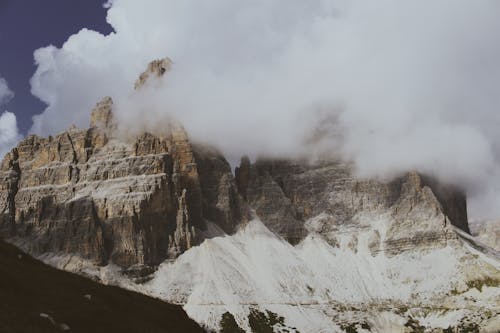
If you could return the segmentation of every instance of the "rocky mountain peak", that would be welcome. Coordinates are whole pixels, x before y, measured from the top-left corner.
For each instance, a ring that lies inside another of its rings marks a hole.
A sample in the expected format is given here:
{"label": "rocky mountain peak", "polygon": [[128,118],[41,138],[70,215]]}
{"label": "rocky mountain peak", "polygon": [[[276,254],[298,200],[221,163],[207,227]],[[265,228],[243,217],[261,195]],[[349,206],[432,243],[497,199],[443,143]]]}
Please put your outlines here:
{"label": "rocky mountain peak", "polygon": [[136,90],[141,88],[152,76],[158,78],[164,75],[171,68],[172,64],[172,60],[167,57],[166,58],[160,59],[155,60],[149,63],[146,70],[140,75],[134,86]]}
{"label": "rocky mountain peak", "polygon": [[[105,96],[91,112],[90,129],[72,128],[54,137],[43,138],[33,135],[26,138],[4,158],[0,172],[0,236],[22,243],[24,249],[33,254],[41,254],[47,252],[78,256],[100,265],[113,263],[125,268],[157,265],[167,258],[176,256],[204,239],[196,236],[206,230],[208,223],[218,223],[226,232],[232,232],[242,217],[240,213],[240,199],[234,184],[229,164],[218,152],[193,146],[184,128],[174,123],[161,135],[144,133],[134,138],[121,138],[115,135],[116,125],[113,118],[113,100]],[[161,73],[167,61],[156,61],[148,67],[149,73]]]}
{"label": "rocky mountain peak", "polygon": [[96,104],[95,108],[91,111],[90,126],[91,128],[108,129],[112,129],[115,125],[113,117],[113,113],[112,109],[113,105],[113,101],[111,97],[107,96],[100,101]]}

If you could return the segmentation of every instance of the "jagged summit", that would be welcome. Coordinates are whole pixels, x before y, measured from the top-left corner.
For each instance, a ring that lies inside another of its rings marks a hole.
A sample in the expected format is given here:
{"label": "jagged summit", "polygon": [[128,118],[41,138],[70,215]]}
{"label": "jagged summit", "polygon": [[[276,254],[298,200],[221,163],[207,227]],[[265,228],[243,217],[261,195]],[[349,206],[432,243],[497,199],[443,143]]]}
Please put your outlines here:
{"label": "jagged summit", "polygon": [[[3,160],[0,171],[0,235],[20,244],[30,253],[39,254],[48,252],[75,255],[102,265],[113,263],[125,268],[137,265],[153,267],[171,256],[176,256],[203,240],[199,231],[206,231],[208,221],[218,224],[225,232],[233,232],[236,226],[244,217],[229,165],[226,160],[215,151],[192,145],[185,130],[175,123],[161,136],[145,133],[132,138],[121,138],[115,134],[117,129],[113,114],[113,100],[105,96],[91,112],[89,129],[72,128],[53,137],[43,138],[33,135],[24,139]],[[150,75],[160,75],[170,62],[166,60],[152,62],[139,80],[143,82]]]}
{"label": "jagged summit", "polygon": [[148,81],[150,77],[154,77],[158,78],[164,75],[171,68],[172,64],[172,60],[167,57],[167,58],[155,60],[149,63],[147,69],[140,75],[138,79],[135,83],[134,87],[136,90],[141,88]]}
{"label": "jagged summit", "polygon": [[91,114],[90,123],[90,127],[104,129],[109,129],[115,126],[113,113],[112,109],[113,105],[113,101],[111,97],[107,96],[97,103],[96,107],[92,110]]}

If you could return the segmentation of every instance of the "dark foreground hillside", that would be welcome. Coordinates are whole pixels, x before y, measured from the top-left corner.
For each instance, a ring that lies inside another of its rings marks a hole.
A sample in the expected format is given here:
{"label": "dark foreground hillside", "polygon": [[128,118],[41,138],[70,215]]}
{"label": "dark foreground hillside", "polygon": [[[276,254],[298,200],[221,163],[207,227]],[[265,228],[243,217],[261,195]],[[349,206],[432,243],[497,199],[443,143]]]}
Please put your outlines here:
{"label": "dark foreground hillside", "polygon": [[115,287],[102,285],[80,276],[52,268],[25,254],[13,246],[0,240],[0,332],[112,332],[204,332],[194,321],[190,319],[180,306],[169,304],[156,299]]}

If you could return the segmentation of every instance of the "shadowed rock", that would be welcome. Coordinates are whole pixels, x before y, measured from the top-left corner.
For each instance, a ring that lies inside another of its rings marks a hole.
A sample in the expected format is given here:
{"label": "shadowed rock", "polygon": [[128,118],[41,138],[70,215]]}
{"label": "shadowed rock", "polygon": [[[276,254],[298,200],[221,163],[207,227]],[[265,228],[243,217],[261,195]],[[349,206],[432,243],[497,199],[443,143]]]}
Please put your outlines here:
{"label": "shadowed rock", "polygon": [[455,237],[448,225],[455,225],[468,233],[465,194],[456,188],[443,185],[429,178],[424,178],[413,172],[390,182],[357,179],[352,172],[352,166],[338,162],[319,162],[311,164],[306,161],[278,160],[260,160],[252,164],[244,157],[240,167],[236,169],[236,182],[241,194],[269,228],[294,243],[303,239],[308,232],[319,232],[327,236],[333,244],[337,242],[340,235],[352,231],[352,242],[357,243],[357,233],[368,227],[366,220],[374,220],[383,216],[388,222],[389,227],[385,236],[385,244],[380,244],[380,236],[373,232],[371,244],[374,253],[383,249],[390,254],[420,246],[444,246],[448,240]]}

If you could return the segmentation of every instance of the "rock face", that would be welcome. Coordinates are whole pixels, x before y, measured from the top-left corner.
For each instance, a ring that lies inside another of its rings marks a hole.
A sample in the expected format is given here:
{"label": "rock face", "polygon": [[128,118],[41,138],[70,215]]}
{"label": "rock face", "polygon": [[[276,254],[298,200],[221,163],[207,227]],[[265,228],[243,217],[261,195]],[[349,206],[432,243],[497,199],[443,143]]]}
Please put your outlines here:
{"label": "rock face", "polygon": [[[113,100],[106,96],[92,111],[89,129],[71,129],[54,137],[43,138],[33,135],[27,137],[4,158],[0,170],[0,235],[13,240],[33,254],[54,253],[75,254],[103,266],[111,262],[125,268],[157,265],[167,258],[174,258],[202,240],[201,234],[207,227],[207,221],[218,223],[223,230],[230,233],[245,215],[241,212],[242,203],[237,192],[229,164],[216,150],[192,145],[185,130],[179,124],[170,124],[162,137],[146,133],[132,139],[119,139],[116,135],[117,129],[112,113]],[[136,82],[135,90],[141,89],[148,80],[161,76],[171,67],[171,59],[154,60]]]}
{"label": "rock face", "polygon": [[385,218],[390,222],[382,243],[380,232],[375,230],[371,236],[371,248],[374,254],[381,251],[393,254],[419,246],[443,246],[455,237],[450,228],[453,224],[468,232],[465,198],[461,192],[412,173],[389,183],[355,179],[348,165],[335,162],[310,164],[303,161],[260,160],[253,164],[244,158],[234,180],[229,164],[220,153],[208,147],[191,144],[184,129],[173,125],[163,138],[147,133],[128,141],[118,140],[114,135],[116,128],[113,122],[111,98],[106,98],[98,103],[91,116],[91,127],[85,130],[71,129],[55,137],[43,138],[29,136],[7,155],[1,166],[0,197],[0,230],[5,237],[17,239],[31,253],[61,252],[73,253],[102,265],[110,262],[126,267],[137,265],[155,266],[167,258],[174,258],[202,240],[207,221],[212,221],[227,233],[232,233],[240,222],[246,220],[248,207],[252,208],[268,227],[294,244],[311,232],[319,232],[327,236],[331,244],[339,244],[345,237],[355,248],[359,231],[367,227],[367,219]]}
{"label": "rock face", "polygon": [[[1,164],[0,195],[0,230],[3,237],[18,239],[29,252],[37,254],[51,252],[73,253],[102,265],[110,262],[126,267],[137,265],[156,265],[169,257],[176,256],[200,241],[196,231],[206,229],[206,221],[220,222],[223,229],[230,233],[241,218],[238,195],[234,189],[231,171],[224,159],[214,150],[196,151],[189,141],[186,132],[180,127],[174,127],[162,138],[147,133],[126,142],[115,139],[111,98],[104,98],[96,107],[91,116],[91,127],[85,130],[71,129],[55,137],[41,138],[33,135],[29,136],[7,155]],[[206,183],[208,191],[201,188]]]}
{"label": "rock face", "polygon": [[450,223],[468,232],[465,195],[457,189],[440,185],[436,182],[412,173],[388,183],[384,183],[372,180],[358,180],[354,176],[349,165],[343,163],[325,162],[310,164],[304,161],[290,161],[260,160],[252,165],[245,157],[236,171],[236,182],[241,194],[256,211],[261,220],[272,230],[294,243],[300,241],[310,232],[319,232],[328,236],[331,242],[339,242],[349,228],[348,237],[354,245],[357,241],[357,234],[366,224],[367,219],[378,219],[383,218],[390,221],[390,228],[385,231],[385,244],[379,244],[380,235],[374,232],[372,236],[374,253],[383,249],[387,252],[394,253],[418,246],[433,245],[439,243],[446,244],[447,240],[454,237],[450,227]]}
{"label": "rock face", "polygon": [[152,76],[157,78],[162,76],[170,69],[172,65],[172,61],[168,58],[158,59],[151,62],[145,72],[141,74],[135,84],[135,89],[140,89],[145,83],[149,81]]}

